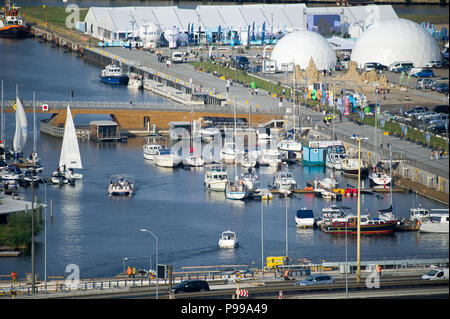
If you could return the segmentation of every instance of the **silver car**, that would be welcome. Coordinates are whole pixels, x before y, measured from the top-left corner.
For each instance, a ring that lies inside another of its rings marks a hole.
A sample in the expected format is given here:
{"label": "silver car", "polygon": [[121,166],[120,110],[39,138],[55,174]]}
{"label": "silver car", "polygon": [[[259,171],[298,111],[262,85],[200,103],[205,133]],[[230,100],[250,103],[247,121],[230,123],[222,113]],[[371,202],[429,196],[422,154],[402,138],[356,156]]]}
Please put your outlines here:
{"label": "silver car", "polygon": [[303,286],[321,284],[332,284],[336,283],[332,275],[322,274],[315,274],[310,276],[304,280],[301,280],[296,282],[296,286]]}

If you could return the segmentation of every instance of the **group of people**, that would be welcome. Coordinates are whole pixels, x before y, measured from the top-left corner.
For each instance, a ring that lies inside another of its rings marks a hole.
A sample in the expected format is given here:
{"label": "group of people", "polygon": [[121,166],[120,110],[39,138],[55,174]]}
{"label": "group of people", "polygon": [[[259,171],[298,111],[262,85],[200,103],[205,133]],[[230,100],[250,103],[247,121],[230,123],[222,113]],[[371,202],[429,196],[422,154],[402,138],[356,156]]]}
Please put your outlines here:
{"label": "group of people", "polygon": [[438,149],[435,149],[431,150],[430,154],[430,158],[431,160],[436,159],[434,160],[440,159],[444,156],[446,152],[443,150]]}

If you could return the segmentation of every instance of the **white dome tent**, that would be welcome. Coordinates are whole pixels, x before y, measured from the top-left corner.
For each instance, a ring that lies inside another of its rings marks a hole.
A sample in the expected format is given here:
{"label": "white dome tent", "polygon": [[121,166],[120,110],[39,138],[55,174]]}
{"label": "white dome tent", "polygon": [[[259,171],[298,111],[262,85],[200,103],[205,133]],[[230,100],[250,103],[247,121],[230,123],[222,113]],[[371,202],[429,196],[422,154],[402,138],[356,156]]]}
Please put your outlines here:
{"label": "white dome tent", "polygon": [[413,62],[415,67],[422,67],[432,60],[440,60],[440,53],[438,45],[431,35],[422,27],[418,24],[409,20],[403,19],[392,19],[394,20],[381,21],[372,25],[364,31],[356,42],[351,55],[351,60],[357,62],[358,67],[362,68],[366,62],[377,62],[387,66],[397,61],[408,61]]}
{"label": "white dome tent", "polygon": [[177,42],[179,34],[179,29],[175,26],[171,27],[173,28],[169,28],[164,31],[164,35],[165,39],[169,42],[169,48],[176,48],[177,46]]}
{"label": "white dome tent", "polygon": [[295,64],[300,66],[303,70],[307,68],[310,60],[312,58],[318,70],[327,70],[334,67],[336,63],[336,55],[330,43],[318,33],[311,31],[296,31],[288,34],[279,41],[274,48],[271,56],[271,60],[275,60],[279,68],[282,64],[293,63],[295,60]]}
{"label": "white dome tent", "polygon": [[139,35],[140,39],[144,42],[144,47],[147,48],[155,48],[159,39],[160,39],[162,33],[160,29],[157,25],[150,22],[144,22],[139,28]]}

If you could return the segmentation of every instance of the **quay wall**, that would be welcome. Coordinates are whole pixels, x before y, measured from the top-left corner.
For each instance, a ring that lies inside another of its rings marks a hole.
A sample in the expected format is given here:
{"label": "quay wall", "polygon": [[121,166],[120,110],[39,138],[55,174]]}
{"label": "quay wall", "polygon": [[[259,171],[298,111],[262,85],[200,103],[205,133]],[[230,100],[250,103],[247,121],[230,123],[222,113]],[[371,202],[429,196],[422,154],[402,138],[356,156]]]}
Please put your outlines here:
{"label": "quay wall", "polygon": [[[444,203],[448,205],[449,203],[450,184],[448,171],[437,169],[425,163],[421,163],[405,158],[403,154],[396,152],[392,152],[392,161],[400,163],[394,171],[394,184],[422,195]],[[362,141],[361,144],[361,158],[372,165],[376,165],[372,162],[374,158],[389,158],[389,151],[378,149],[374,157],[373,145]],[[337,139],[343,141],[345,145],[349,146],[357,151],[358,146],[356,141],[351,139],[340,133],[334,132]],[[332,129],[316,127],[312,130],[312,134],[316,134],[331,140],[332,136]]]}

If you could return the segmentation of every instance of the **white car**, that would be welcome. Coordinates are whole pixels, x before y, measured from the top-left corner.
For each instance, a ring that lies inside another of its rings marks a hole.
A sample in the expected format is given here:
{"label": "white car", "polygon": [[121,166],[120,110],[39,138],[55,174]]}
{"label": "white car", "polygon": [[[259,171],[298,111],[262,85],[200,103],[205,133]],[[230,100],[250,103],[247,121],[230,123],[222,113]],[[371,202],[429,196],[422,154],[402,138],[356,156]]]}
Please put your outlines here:
{"label": "white car", "polygon": [[423,280],[448,280],[449,278],[449,270],[448,268],[444,268],[442,269],[439,268],[435,269],[431,269],[428,273],[423,275],[421,278]]}
{"label": "white car", "polygon": [[432,111],[428,111],[428,112],[423,113],[420,115],[416,117],[420,120],[426,120],[438,115],[440,114],[437,113]]}
{"label": "white car", "polygon": [[430,68],[435,68],[439,67],[441,61],[439,60],[433,60],[429,62],[425,65],[425,67]]}

